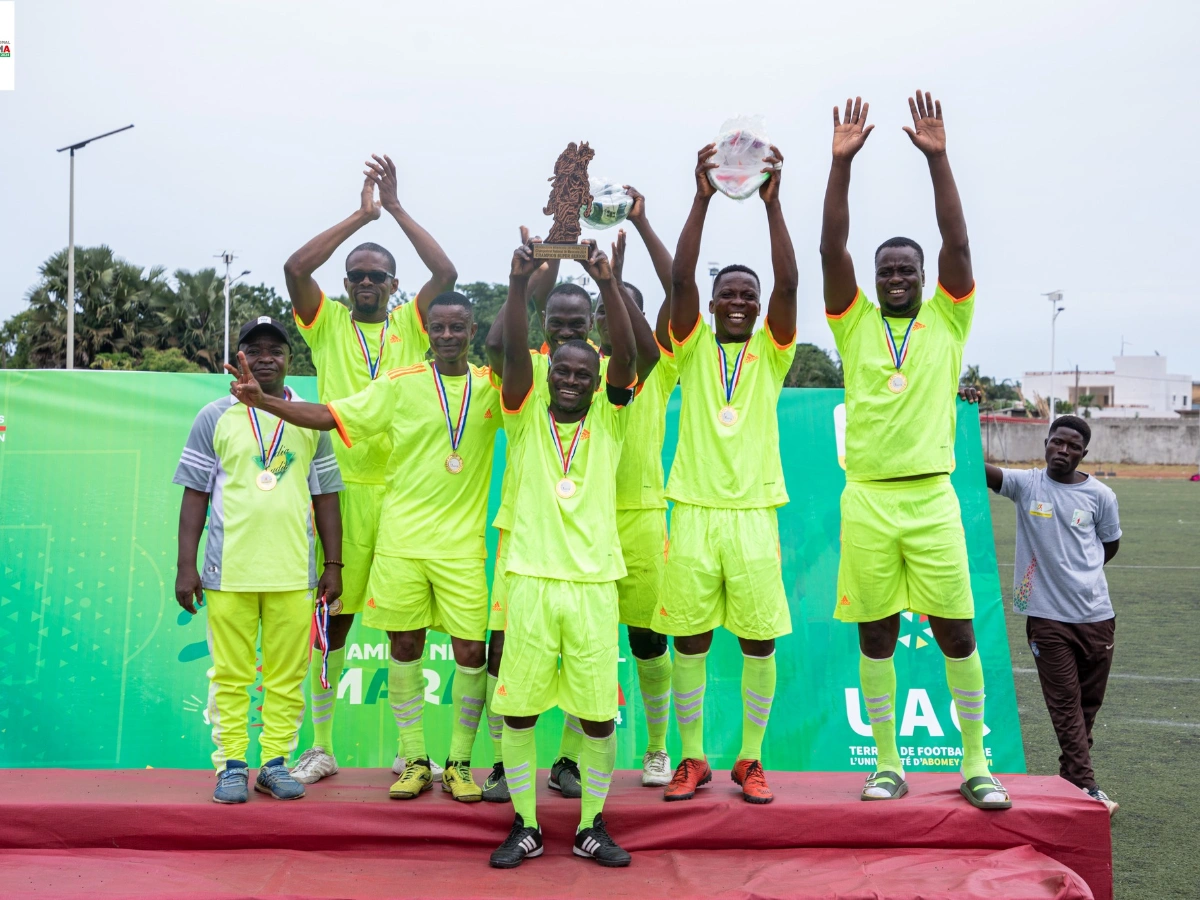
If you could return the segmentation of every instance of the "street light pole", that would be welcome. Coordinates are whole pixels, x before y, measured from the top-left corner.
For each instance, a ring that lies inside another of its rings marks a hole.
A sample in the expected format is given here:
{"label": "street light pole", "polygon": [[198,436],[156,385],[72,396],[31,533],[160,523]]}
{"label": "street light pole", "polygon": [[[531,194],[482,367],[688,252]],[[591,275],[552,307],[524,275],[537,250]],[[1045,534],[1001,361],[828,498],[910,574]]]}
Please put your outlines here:
{"label": "street light pole", "polygon": [[229,326],[231,291],[232,285],[246,275],[250,274],[250,270],[246,270],[231,281],[230,274],[230,265],[236,257],[231,251],[224,251],[217,256],[225,262],[224,292],[224,319],[223,342],[223,356],[225,364],[229,364]]}
{"label": "street light pole", "polygon": [[[711,281],[711,287],[710,298],[715,292],[715,280],[721,268],[720,263],[711,260],[708,264],[708,271]],[[710,327],[714,327],[714,314],[710,313],[709,321]]]}
{"label": "street light pole", "polygon": [[135,126],[131,124],[59,149],[55,152],[70,151],[69,239],[68,252],[68,281],[66,301],[67,315],[67,342],[65,367],[68,371],[74,368],[74,309],[75,305],[74,284],[74,175],[75,151],[94,141],[131,129]]}
{"label": "street light pole", "polygon": [[1058,316],[1065,308],[1058,305],[1063,299],[1063,294],[1061,290],[1042,294],[1050,300],[1052,307],[1051,334],[1051,353],[1048,422],[1053,423],[1055,416],[1054,378],[1055,354],[1055,323]]}

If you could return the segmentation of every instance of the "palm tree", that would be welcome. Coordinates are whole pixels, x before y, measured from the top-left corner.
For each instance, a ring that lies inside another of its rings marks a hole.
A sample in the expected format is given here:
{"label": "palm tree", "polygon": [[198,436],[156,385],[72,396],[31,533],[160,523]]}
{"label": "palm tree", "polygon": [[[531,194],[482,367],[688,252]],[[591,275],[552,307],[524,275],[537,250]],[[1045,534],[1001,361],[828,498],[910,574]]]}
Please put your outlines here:
{"label": "palm tree", "polygon": [[[155,323],[152,310],[158,297],[167,290],[161,266],[146,272],[114,255],[110,247],[102,246],[77,249],[75,257],[75,367],[89,368],[100,353],[128,353],[139,356],[141,348],[154,341]],[[63,250],[50,257],[40,269],[41,281],[26,294],[29,305],[29,364],[38,368],[56,368],[65,365],[66,332],[67,252]]]}

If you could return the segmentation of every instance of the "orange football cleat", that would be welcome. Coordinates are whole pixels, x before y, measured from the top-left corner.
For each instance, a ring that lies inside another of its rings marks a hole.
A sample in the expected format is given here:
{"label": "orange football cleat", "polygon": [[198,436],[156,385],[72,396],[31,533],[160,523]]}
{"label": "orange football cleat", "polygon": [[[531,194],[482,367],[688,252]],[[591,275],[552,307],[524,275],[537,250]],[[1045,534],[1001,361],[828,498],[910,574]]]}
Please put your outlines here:
{"label": "orange football cleat", "polygon": [[756,760],[738,760],[731,772],[731,779],[742,787],[744,800],[750,803],[759,804],[766,804],[772,802],[774,798],[765,778],[765,774],[760,762]]}

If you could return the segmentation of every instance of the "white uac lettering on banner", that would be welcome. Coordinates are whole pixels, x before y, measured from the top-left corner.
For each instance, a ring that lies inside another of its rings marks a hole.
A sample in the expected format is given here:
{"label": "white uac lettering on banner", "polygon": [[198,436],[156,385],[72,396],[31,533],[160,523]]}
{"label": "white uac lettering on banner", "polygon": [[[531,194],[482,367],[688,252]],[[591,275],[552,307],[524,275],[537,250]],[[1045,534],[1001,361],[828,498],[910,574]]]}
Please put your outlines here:
{"label": "white uac lettering on banner", "polygon": [[848,724],[855,733],[861,736],[871,736],[872,732],[870,726],[864,719],[858,688],[845,688],[845,704]]}
{"label": "white uac lettering on banner", "polygon": [[926,728],[931,736],[944,736],[944,731],[935,713],[933,705],[925,689],[913,688],[908,693],[904,714],[899,733],[903,737],[912,736],[915,728],[920,727]]}

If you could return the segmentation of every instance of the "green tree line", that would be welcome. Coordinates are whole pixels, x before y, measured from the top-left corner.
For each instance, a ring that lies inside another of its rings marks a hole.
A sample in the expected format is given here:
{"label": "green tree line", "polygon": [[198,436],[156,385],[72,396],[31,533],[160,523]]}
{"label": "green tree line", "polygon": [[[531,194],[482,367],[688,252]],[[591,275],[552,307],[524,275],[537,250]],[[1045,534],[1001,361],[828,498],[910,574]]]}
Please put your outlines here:
{"label": "green tree line", "polygon": [[[212,373],[223,371],[224,278],[212,267],[193,272],[177,268],[169,278],[164,266],[144,268],[118,257],[108,246],[75,248],[75,368]],[[25,294],[27,306],[0,326],[0,368],[63,368],[66,352],[67,253],[65,249],[51,256],[39,269],[39,281]],[[231,288],[230,331],[233,342],[242,323],[262,315],[271,316],[287,325],[293,349],[292,375],[315,375],[308,349],[296,328],[288,301],[267,285],[236,284]],[[841,362],[816,345],[801,342],[784,384],[790,387],[842,387]],[[457,286],[472,301],[478,329],[469,355],[476,365],[486,365],[485,337],[507,296],[507,284],[475,282]],[[530,347],[539,347],[545,337],[531,307]],[[333,297],[335,301],[346,303],[346,297]]]}

